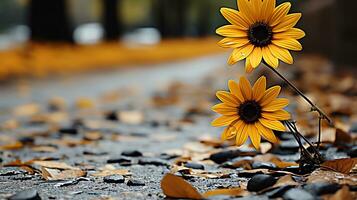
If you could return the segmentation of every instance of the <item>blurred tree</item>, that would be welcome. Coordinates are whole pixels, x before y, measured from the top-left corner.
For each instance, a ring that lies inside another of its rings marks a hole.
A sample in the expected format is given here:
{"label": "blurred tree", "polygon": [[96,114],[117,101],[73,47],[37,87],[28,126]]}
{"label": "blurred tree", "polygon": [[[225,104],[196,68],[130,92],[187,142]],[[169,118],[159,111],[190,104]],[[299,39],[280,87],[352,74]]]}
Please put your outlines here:
{"label": "blurred tree", "polygon": [[117,40],[120,36],[122,33],[122,25],[120,17],[119,19],[120,13],[120,9],[118,9],[118,5],[120,6],[121,1],[119,0],[103,0],[103,8],[102,13],[103,19],[103,24],[105,32],[105,40]]}
{"label": "blurred tree", "polygon": [[186,7],[189,1],[190,0],[156,0],[152,3],[154,3],[154,8],[157,12],[156,19],[156,25],[160,32],[163,38],[172,37],[181,37],[185,35],[185,31],[186,29],[185,25],[186,17]]}
{"label": "blurred tree", "polygon": [[49,41],[73,42],[72,36],[72,32],[67,13],[67,8],[65,0],[30,0],[29,4],[28,17],[28,24],[30,28],[31,32],[31,40],[38,41]]}

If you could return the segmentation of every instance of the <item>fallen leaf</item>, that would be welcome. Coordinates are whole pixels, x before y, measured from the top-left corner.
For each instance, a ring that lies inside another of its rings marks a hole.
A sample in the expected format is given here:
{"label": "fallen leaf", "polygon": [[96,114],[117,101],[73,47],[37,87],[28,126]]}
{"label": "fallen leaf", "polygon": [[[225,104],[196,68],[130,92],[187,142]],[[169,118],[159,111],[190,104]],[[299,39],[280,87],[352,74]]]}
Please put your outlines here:
{"label": "fallen leaf", "polygon": [[73,170],[74,169],[66,170],[51,169],[49,168],[41,167],[41,174],[45,180],[63,180],[68,179],[81,177],[85,177],[87,173],[85,171],[77,169]]}
{"label": "fallen leaf", "polygon": [[119,120],[124,123],[135,125],[142,123],[144,119],[143,113],[139,111],[122,111],[120,112],[119,113]]}
{"label": "fallen leaf", "polygon": [[216,189],[205,192],[203,195],[204,198],[207,198],[211,196],[221,195],[234,196],[234,197],[241,196],[245,196],[249,194],[249,192],[240,188],[228,188],[226,189]]}
{"label": "fallen leaf", "polygon": [[101,177],[112,175],[131,175],[130,171],[126,169],[118,169],[116,168],[112,165],[105,165],[104,167],[100,168],[99,172],[93,173],[92,176]]}
{"label": "fallen leaf", "polygon": [[169,198],[193,199],[199,200],[202,199],[217,195],[239,196],[244,196],[248,194],[249,193],[241,188],[216,189],[208,191],[202,194],[198,192],[196,188],[182,178],[170,173],[167,173],[163,178],[161,182],[161,190],[162,188],[164,194]]}
{"label": "fallen leaf", "polygon": [[299,165],[295,162],[289,162],[283,161],[279,158],[276,156],[272,154],[264,154],[262,155],[258,155],[253,158],[254,161],[266,162],[270,162],[276,165],[277,167],[282,169],[285,168],[292,166],[297,166]]}
{"label": "fallen leaf", "polygon": [[356,199],[356,195],[353,195],[349,189],[349,187],[345,185],[343,187],[334,194],[326,198],[326,200],[351,200]]}
{"label": "fallen leaf", "polygon": [[84,135],[84,139],[87,140],[94,141],[102,139],[103,137],[102,133],[97,131],[93,131],[89,132],[86,132]]}
{"label": "fallen leaf", "polygon": [[357,163],[357,158],[345,158],[341,159],[338,159],[334,160],[326,161],[323,163],[321,165],[322,168],[325,169],[331,170],[339,172],[346,174],[349,174],[353,168],[354,168]]}
{"label": "fallen leaf", "polygon": [[87,98],[78,98],[76,101],[76,107],[79,109],[90,109],[95,107],[95,105],[93,101],[91,99]]}
{"label": "fallen leaf", "polygon": [[0,150],[17,150],[23,148],[24,146],[21,142],[17,141],[16,142],[9,144],[5,144],[7,145],[0,146]]}
{"label": "fallen leaf", "polygon": [[161,188],[166,196],[170,198],[175,198],[194,199],[202,199],[204,198],[193,186],[183,179],[182,178],[169,173],[164,176],[164,177],[161,182]]}
{"label": "fallen leaf", "polygon": [[56,152],[57,150],[57,148],[52,146],[35,146],[30,148],[32,149],[30,150],[37,152]]}
{"label": "fallen leaf", "polygon": [[31,161],[33,162],[29,162],[29,164],[39,165],[39,166],[47,168],[60,169],[68,169],[77,170],[80,168],[73,167],[63,162],[51,161]]}
{"label": "fallen leaf", "polygon": [[316,183],[321,182],[336,183],[341,185],[345,184],[350,185],[357,185],[357,177],[356,175],[352,175],[344,174],[339,172],[322,170],[320,169],[318,169],[314,171],[308,176],[307,183]]}
{"label": "fallen leaf", "polygon": [[351,143],[353,141],[352,136],[348,133],[344,131],[341,129],[337,128],[336,131],[335,141],[334,144],[337,145],[345,145]]}
{"label": "fallen leaf", "polygon": [[30,103],[31,104],[26,104],[15,107],[13,111],[14,115],[19,116],[30,116],[35,114],[39,112],[40,110],[40,106],[38,104]]}
{"label": "fallen leaf", "polygon": [[271,150],[273,146],[272,145],[271,143],[267,142],[262,142],[261,144],[260,142],[260,147],[259,149],[262,154],[265,154]]}

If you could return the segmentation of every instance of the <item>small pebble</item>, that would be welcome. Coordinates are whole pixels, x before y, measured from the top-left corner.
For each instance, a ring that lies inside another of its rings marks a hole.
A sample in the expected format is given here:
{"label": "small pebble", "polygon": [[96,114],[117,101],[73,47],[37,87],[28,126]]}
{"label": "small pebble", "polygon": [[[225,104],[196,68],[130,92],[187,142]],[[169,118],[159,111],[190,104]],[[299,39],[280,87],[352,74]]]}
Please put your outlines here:
{"label": "small pebble", "polygon": [[134,179],[130,179],[129,181],[128,179],[127,185],[130,186],[145,186],[145,183],[139,180]]}
{"label": "small pebble", "polygon": [[258,174],[254,176],[248,181],[247,189],[250,191],[252,191],[257,192],[269,187],[275,184],[276,183],[276,179],[273,176],[264,174]]}
{"label": "small pebble", "polygon": [[37,190],[33,189],[27,189],[29,190],[24,190],[17,193],[9,198],[9,200],[41,200],[41,198],[38,193]]}
{"label": "small pebble", "polygon": [[122,175],[121,175],[115,174],[117,175],[113,175],[105,176],[103,179],[103,181],[107,183],[124,183],[125,179]]}
{"label": "small pebble", "polygon": [[119,163],[119,164],[123,163],[127,163],[129,162],[130,164],[131,160],[132,159],[122,156],[119,157],[111,158],[107,160],[107,163]]}
{"label": "small pebble", "polygon": [[227,161],[237,157],[240,155],[240,151],[238,150],[231,150],[229,151],[223,151],[216,153],[212,154],[210,157],[211,160],[218,164],[221,164]]}
{"label": "small pebble", "polygon": [[275,164],[268,162],[253,162],[252,167],[254,169],[277,169],[277,166]]}
{"label": "small pebble", "polygon": [[131,157],[139,157],[143,155],[140,151],[134,150],[130,151],[123,151],[121,154],[121,155]]}
{"label": "small pebble", "polygon": [[297,188],[293,188],[289,190],[283,195],[283,199],[286,200],[312,200],[316,199],[313,195],[306,191],[302,189]]}
{"label": "small pebble", "polygon": [[162,166],[170,166],[170,164],[166,161],[161,159],[155,158],[142,158],[144,159],[139,159],[138,164],[141,165],[147,165]]}
{"label": "small pebble", "polygon": [[203,165],[199,163],[189,162],[184,165],[184,166],[188,168],[197,169],[205,170],[204,169],[204,165]]}
{"label": "small pebble", "polygon": [[333,194],[338,191],[341,187],[340,185],[333,183],[329,183],[319,182],[321,183],[316,183],[307,185],[303,188],[311,193],[318,195],[318,196],[326,194]]}

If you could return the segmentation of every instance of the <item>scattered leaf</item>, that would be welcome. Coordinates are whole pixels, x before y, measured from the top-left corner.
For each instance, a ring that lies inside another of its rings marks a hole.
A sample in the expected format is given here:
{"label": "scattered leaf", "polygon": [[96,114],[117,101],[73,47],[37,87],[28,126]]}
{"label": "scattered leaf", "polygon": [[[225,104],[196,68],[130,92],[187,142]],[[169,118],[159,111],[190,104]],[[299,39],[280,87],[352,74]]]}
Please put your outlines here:
{"label": "scattered leaf", "polygon": [[161,182],[161,188],[166,196],[170,198],[174,198],[193,199],[202,199],[204,198],[193,186],[183,179],[182,178],[169,173],[163,177],[163,178]]}
{"label": "scattered leaf", "polygon": [[322,169],[326,169],[335,171],[340,172],[345,174],[349,174],[353,168],[354,168],[357,163],[357,158],[345,158],[341,159],[338,159],[334,160],[326,161],[320,165],[324,168]]}
{"label": "scattered leaf", "polygon": [[249,192],[240,188],[228,188],[226,189],[216,189],[205,192],[203,195],[204,198],[207,198],[211,196],[221,195],[234,196],[234,197],[241,196],[245,196],[249,194]]}
{"label": "scattered leaf", "polygon": [[85,177],[87,173],[85,171],[77,169],[73,170],[74,169],[66,170],[51,169],[49,168],[41,167],[41,174],[45,180],[63,180],[68,179],[81,177]]}
{"label": "scattered leaf", "polygon": [[105,166],[101,168],[99,172],[93,173],[92,176],[101,177],[112,175],[130,175],[132,174],[128,171],[130,170],[124,169],[117,169],[112,165],[105,165]]}

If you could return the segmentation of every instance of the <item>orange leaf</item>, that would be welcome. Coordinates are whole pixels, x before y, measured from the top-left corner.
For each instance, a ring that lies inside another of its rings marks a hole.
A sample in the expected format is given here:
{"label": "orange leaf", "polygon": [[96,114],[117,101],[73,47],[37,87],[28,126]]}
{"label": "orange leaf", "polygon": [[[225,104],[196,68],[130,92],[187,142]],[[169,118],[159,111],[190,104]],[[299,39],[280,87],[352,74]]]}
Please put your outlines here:
{"label": "orange leaf", "polygon": [[249,193],[241,188],[229,188],[227,189],[217,189],[208,191],[203,194],[204,198],[207,198],[211,196],[220,195],[238,196],[244,196],[248,194]]}
{"label": "orange leaf", "polygon": [[164,177],[161,182],[161,187],[163,191],[164,194],[168,197],[174,198],[199,199],[203,199],[204,197],[192,186],[186,181],[180,177],[176,176],[172,174],[168,173]]}
{"label": "orange leaf", "polygon": [[351,173],[350,172],[354,167],[357,163],[357,158],[345,158],[341,159],[337,159],[335,160],[325,161],[325,162],[321,164],[321,167],[335,171],[347,174]]}

